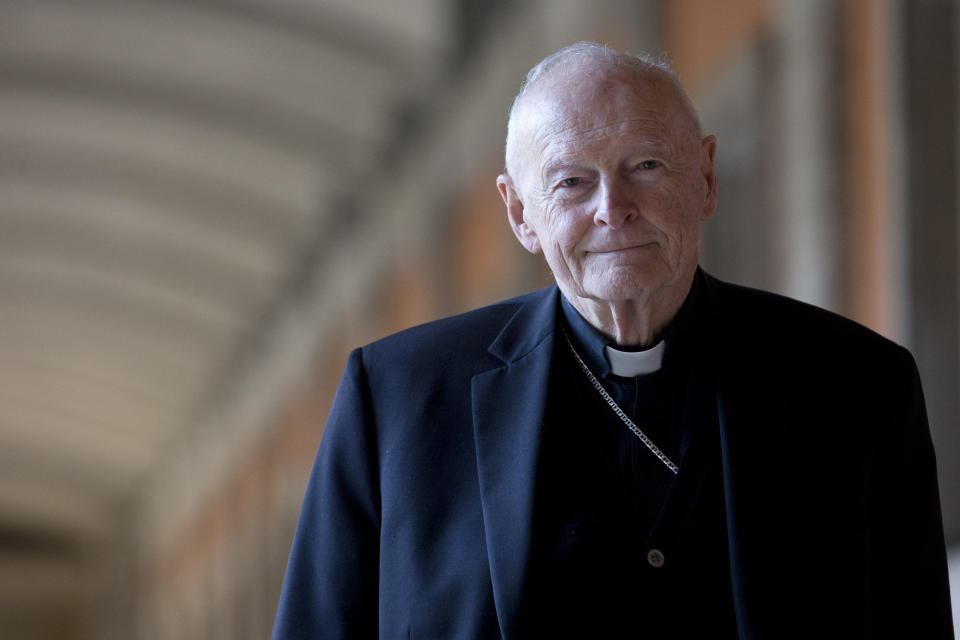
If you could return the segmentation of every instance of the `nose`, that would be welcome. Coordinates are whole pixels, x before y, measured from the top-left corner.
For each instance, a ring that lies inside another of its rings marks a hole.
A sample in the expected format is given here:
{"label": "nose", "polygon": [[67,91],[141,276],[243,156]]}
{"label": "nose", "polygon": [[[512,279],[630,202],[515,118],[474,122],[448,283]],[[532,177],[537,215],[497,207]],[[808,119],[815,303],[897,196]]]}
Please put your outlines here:
{"label": "nose", "polygon": [[628,181],[621,177],[617,176],[601,180],[600,187],[597,192],[598,201],[594,216],[594,224],[598,226],[608,226],[614,229],[620,229],[639,215],[639,210],[634,198],[633,187]]}

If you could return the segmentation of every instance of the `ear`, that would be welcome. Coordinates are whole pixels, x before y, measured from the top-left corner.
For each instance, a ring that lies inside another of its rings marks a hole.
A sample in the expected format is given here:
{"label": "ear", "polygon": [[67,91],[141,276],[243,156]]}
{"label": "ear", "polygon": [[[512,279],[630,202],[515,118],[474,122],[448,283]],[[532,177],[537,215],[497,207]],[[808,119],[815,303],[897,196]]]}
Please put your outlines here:
{"label": "ear", "polygon": [[501,174],[497,179],[497,186],[506,207],[508,220],[515,235],[522,245],[531,253],[535,254],[541,252],[541,246],[535,232],[527,223],[525,217],[525,208],[512,178],[506,174]]}
{"label": "ear", "polygon": [[716,175],[714,169],[714,162],[717,145],[716,137],[711,135],[704,138],[701,144],[701,172],[703,180],[705,181],[706,191],[703,208],[701,214],[701,220],[707,220],[712,217],[716,208],[718,201],[718,188]]}

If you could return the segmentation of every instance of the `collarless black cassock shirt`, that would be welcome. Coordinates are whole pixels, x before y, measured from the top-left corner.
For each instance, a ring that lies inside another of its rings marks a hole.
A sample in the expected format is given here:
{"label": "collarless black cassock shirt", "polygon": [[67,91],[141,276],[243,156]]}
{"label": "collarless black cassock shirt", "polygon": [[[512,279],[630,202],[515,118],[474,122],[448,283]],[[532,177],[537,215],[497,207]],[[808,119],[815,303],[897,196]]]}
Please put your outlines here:
{"label": "collarless black cassock shirt", "polygon": [[709,375],[708,348],[699,310],[699,271],[687,299],[665,334],[666,348],[660,370],[630,379],[612,375],[603,349],[611,342],[592,327],[561,297],[560,321],[578,353],[611,396],[649,438],[681,469],[677,475],[661,462],[619,418],[578,367],[562,335],[558,336],[540,448],[534,508],[533,553],[528,590],[536,627],[552,637],[681,637],[736,637],[727,546],[714,386]]}

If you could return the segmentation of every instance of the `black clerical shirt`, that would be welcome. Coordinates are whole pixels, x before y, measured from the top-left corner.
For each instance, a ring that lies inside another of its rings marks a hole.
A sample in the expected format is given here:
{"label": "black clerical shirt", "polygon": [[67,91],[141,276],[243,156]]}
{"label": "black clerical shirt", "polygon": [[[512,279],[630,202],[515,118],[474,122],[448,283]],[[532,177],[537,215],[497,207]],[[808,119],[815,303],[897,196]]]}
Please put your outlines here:
{"label": "black clerical shirt", "polygon": [[686,637],[709,631],[709,637],[735,637],[725,526],[713,386],[703,364],[703,332],[699,330],[697,282],[665,335],[666,349],[660,371],[629,379],[612,375],[604,350],[609,341],[586,322],[565,299],[561,301],[560,320],[577,351],[616,402],[681,470],[675,475],[621,421],[575,363],[562,335],[558,336],[539,457],[534,518],[534,553],[528,591],[539,630],[554,637],[586,637],[621,633],[625,627],[644,632],[628,637]]}

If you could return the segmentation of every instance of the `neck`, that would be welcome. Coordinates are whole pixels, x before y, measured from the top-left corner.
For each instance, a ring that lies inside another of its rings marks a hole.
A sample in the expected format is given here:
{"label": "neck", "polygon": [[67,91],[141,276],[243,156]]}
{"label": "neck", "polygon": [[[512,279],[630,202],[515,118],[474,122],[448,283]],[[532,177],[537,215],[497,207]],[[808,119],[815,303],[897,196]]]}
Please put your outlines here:
{"label": "neck", "polygon": [[646,348],[653,346],[661,340],[665,331],[677,314],[690,291],[693,280],[693,274],[676,285],[663,287],[654,292],[643,292],[635,298],[619,300],[602,300],[588,296],[570,295],[564,292],[569,301],[588,323],[620,346]]}

